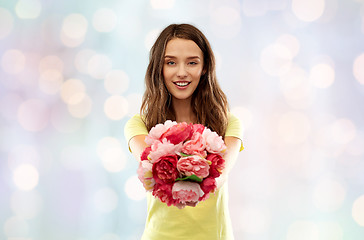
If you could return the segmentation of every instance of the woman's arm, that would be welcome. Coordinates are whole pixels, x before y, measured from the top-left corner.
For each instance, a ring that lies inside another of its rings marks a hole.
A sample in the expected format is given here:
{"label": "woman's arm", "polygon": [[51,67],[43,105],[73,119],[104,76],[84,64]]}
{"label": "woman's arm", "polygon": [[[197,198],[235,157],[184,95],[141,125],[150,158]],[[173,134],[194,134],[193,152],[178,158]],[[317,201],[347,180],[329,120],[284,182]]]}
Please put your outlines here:
{"label": "woman's arm", "polygon": [[227,147],[226,153],[224,157],[225,163],[225,168],[220,176],[216,179],[217,183],[217,187],[218,189],[224,184],[228,177],[228,175],[230,171],[234,165],[237,159],[238,155],[241,145],[241,141],[240,139],[235,137],[234,137],[229,136],[225,137],[225,144]]}
{"label": "woman's arm", "polygon": [[142,153],[147,146],[147,145],[144,140],[145,140],[146,135],[137,135],[130,139],[129,144],[129,146],[133,155],[137,161],[138,159],[139,163],[141,160],[140,158]]}

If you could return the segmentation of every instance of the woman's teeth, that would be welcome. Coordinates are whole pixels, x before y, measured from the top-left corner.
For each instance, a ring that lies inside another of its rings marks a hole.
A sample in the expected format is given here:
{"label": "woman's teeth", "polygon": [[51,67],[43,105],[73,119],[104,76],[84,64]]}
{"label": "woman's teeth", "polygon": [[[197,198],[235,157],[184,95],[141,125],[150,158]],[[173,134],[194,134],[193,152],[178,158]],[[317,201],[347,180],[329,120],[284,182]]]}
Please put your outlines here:
{"label": "woman's teeth", "polygon": [[188,82],[176,82],[175,84],[178,86],[182,87],[185,86],[186,86],[190,83]]}

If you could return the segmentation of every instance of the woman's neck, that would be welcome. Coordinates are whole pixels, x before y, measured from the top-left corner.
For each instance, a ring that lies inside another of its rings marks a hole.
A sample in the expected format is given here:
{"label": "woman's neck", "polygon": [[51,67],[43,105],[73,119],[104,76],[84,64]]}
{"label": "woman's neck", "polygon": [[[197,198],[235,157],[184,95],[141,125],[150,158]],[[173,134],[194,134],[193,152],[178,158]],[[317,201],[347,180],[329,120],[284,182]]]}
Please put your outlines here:
{"label": "woman's neck", "polygon": [[191,98],[181,100],[173,98],[172,103],[175,113],[176,117],[176,121],[179,122],[195,123],[196,121],[196,116],[193,112],[191,105]]}

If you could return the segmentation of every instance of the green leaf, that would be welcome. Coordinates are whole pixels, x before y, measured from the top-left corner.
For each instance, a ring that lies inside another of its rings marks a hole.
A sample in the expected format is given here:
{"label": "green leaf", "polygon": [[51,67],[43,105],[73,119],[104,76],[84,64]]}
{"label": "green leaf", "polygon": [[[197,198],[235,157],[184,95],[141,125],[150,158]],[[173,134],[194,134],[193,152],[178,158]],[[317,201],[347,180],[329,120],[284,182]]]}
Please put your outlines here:
{"label": "green leaf", "polygon": [[177,178],[176,181],[184,181],[188,180],[198,182],[202,182],[202,179],[193,174],[193,175],[182,178]]}
{"label": "green leaf", "polygon": [[180,152],[181,156],[185,157],[192,156],[194,155],[189,155],[182,152],[181,153]]}

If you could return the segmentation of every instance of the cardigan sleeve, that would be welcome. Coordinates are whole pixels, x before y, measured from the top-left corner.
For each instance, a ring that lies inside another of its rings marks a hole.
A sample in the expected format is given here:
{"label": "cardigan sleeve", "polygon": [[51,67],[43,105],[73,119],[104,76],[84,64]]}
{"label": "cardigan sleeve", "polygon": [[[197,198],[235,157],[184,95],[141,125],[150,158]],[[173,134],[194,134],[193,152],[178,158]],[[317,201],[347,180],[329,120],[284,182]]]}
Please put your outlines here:
{"label": "cardigan sleeve", "polygon": [[148,135],[148,132],[146,127],[140,115],[139,114],[135,114],[131,119],[129,119],[125,125],[124,130],[124,135],[126,140],[128,144],[129,151],[131,152],[131,150],[129,144],[130,140],[135,136],[140,135]]}
{"label": "cardigan sleeve", "polygon": [[227,129],[225,135],[225,137],[230,136],[235,137],[241,140],[241,144],[240,151],[241,151],[244,149],[243,144],[243,140],[242,142],[243,136],[242,138],[243,133],[242,129],[241,122],[236,116],[231,113],[229,113],[228,120],[228,124]]}

